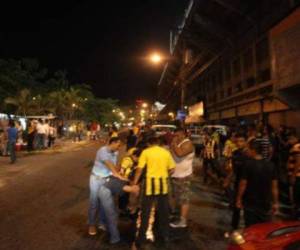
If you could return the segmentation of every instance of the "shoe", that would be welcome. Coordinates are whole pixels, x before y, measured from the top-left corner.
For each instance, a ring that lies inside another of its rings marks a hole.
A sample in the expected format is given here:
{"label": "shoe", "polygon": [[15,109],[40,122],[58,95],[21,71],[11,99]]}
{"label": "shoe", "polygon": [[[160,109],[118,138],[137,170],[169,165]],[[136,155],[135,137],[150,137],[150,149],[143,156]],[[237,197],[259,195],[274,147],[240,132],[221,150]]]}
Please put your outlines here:
{"label": "shoe", "polygon": [[107,229],[105,225],[103,224],[99,224],[98,227],[98,229],[103,231],[107,231]]}
{"label": "shoe", "polygon": [[88,233],[89,235],[93,236],[97,234],[96,226],[89,226]]}
{"label": "shoe", "polygon": [[185,221],[181,219],[182,220],[175,221],[177,222],[170,223],[170,226],[173,228],[186,228],[187,226],[186,222]]}

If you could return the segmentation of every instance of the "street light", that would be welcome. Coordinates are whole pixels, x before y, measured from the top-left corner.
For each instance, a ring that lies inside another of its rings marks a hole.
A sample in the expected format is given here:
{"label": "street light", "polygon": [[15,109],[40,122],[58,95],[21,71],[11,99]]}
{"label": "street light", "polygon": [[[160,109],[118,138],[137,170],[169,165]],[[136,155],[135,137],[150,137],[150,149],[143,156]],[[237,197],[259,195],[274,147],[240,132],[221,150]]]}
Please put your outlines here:
{"label": "street light", "polygon": [[172,120],[174,119],[175,115],[173,112],[169,112],[168,115]]}
{"label": "street light", "polygon": [[147,108],[148,106],[148,104],[147,103],[143,103],[142,106],[143,108]]}
{"label": "street light", "polygon": [[153,53],[150,57],[150,61],[155,64],[157,64],[161,63],[162,59],[163,59],[161,55],[157,53]]}

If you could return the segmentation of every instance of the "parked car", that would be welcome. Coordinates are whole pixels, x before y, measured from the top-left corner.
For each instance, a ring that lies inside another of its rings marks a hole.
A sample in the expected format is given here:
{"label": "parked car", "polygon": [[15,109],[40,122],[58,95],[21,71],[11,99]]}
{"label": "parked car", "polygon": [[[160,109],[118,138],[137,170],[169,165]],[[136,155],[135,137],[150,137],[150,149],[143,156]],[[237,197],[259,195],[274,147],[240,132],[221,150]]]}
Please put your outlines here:
{"label": "parked car", "polygon": [[158,124],[154,125],[152,125],[151,129],[154,130],[156,135],[159,136],[165,135],[168,131],[169,132],[173,133],[177,127],[174,125]]}
{"label": "parked car", "polygon": [[204,135],[203,131],[201,127],[196,127],[188,129],[188,133],[190,137],[190,138],[194,145],[203,145],[204,143]]}
{"label": "parked car", "polygon": [[300,250],[300,221],[295,221],[293,222],[285,222],[267,223],[254,225],[241,231],[236,231],[231,235],[228,250]]}
{"label": "parked car", "polygon": [[200,127],[195,127],[188,129],[188,132],[190,139],[194,145],[195,147],[197,157],[198,156],[199,156],[201,152],[204,147],[205,141],[205,133],[204,133],[202,128]]}

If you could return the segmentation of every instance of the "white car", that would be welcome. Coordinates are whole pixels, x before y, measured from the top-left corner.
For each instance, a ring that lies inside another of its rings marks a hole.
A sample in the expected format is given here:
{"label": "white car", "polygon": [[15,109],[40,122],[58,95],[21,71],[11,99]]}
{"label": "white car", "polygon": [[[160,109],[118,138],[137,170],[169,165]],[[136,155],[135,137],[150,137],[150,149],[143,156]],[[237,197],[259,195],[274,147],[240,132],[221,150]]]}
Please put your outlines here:
{"label": "white car", "polygon": [[204,145],[205,138],[205,134],[203,132],[202,128],[192,128],[190,129],[189,130],[190,138],[194,145]]}
{"label": "white car", "polygon": [[209,130],[215,129],[220,134],[224,136],[227,136],[227,132],[228,130],[227,126],[221,125],[206,125],[204,126],[203,127],[203,131],[207,132]]}
{"label": "white car", "polygon": [[173,133],[176,129],[177,127],[174,125],[157,124],[156,125],[152,125],[151,129],[154,130],[156,135],[159,136],[165,135],[168,131],[172,132]]}

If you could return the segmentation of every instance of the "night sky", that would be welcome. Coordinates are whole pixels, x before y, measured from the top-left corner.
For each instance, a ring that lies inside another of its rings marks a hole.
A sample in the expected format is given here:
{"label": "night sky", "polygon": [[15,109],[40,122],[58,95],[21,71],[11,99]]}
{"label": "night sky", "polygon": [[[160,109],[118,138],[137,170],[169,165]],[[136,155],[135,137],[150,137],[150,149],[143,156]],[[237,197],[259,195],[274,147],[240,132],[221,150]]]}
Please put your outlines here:
{"label": "night sky", "polygon": [[120,99],[122,103],[133,103],[135,99],[140,98],[150,100],[155,100],[156,86],[162,70],[162,66],[153,66],[142,58],[152,51],[161,51],[168,54],[169,38],[169,31],[181,22],[188,0],[121,0],[119,1],[97,1],[98,4],[87,1],[68,4],[61,4],[43,2],[34,9],[28,7],[25,11],[14,11],[10,17],[5,23],[9,24],[9,30],[25,30],[18,32],[1,32],[0,37],[1,46],[0,53],[1,58],[17,58],[26,57],[37,58],[43,66],[53,70],[64,69],[69,72],[68,77],[74,83],[87,83],[92,85],[95,94],[99,97],[108,97]]}

